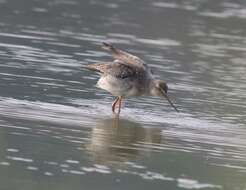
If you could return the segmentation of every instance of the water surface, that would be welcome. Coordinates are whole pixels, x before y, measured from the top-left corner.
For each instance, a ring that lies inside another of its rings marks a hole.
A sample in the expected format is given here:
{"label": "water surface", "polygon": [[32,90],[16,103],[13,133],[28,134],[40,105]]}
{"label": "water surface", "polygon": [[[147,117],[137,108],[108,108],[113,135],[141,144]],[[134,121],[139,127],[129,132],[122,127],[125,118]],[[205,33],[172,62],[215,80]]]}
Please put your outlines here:
{"label": "water surface", "polygon": [[[0,0],[0,155],[0,189],[60,189],[114,189],[215,189],[242,190],[246,189],[246,86],[245,81],[246,35],[245,31],[246,5],[244,1],[214,1],[210,0],[190,1],[99,1],[95,0],[83,1],[50,0],[16,1]],[[95,87],[98,75],[80,67],[84,64],[111,60],[110,56],[100,48],[101,42],[108,40],[117,46],[141,57],[153,68],[154,73],[169,84],[170,96],[181,111],[178,115],[164,99],[143,97],[139,98],[131,98],[125,101],[121,116],[118,120],[111,113],[111,102],[115,99],[106,92]]]}

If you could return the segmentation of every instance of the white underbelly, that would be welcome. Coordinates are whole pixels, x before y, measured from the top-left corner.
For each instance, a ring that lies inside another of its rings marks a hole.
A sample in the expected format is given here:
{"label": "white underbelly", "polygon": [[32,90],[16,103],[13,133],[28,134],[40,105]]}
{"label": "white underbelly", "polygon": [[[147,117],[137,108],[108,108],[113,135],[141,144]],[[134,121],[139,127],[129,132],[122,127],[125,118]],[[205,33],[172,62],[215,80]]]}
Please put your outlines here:
{"label": "white underbelly", "polygon": [[112,95],[117,96],[126,96],[124,97],[132,96],[136,96],[138,95],[138,91],[137,88],[135,88],[132,82],[127,79],[121,79],[108,75],[106,76],[102,76],[97,83],[97,85],[98,87],[107,91],[111,93]]}

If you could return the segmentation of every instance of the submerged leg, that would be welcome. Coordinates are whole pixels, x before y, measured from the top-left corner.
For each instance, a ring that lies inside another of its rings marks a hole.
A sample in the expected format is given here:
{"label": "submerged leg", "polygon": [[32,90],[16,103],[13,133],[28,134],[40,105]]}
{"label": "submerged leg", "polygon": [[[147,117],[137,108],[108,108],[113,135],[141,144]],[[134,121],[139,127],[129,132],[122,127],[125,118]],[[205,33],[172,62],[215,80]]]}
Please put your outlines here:
{"label": "submerged leg", "polygon": [[112,104],[112,112],[115,113],[115,108],[120,98],[118,96]]}
{"label": "submerged leg", "polygon": [[119,114],[114,114],[114,118],[112,120],[112,127],[117,128],[118,128],[119,124]]}

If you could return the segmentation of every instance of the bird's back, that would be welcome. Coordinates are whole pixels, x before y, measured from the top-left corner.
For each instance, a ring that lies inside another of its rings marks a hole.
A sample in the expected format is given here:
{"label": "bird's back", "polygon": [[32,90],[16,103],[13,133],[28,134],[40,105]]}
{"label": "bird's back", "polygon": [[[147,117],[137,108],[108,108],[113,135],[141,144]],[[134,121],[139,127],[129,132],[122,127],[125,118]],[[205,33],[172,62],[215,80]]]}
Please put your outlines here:
{"label": "bird's back", "polygon": [[143,81],[146,79],[147,79],[151,78],[150,73],[146,71],[138,68],[137,67],[133,67],[123,64],[122,63],[118,61],[113,61],[115,62],[108,62],[98,63],[86,65],[84,67],[97,72],[104,76],[108,75],[122,80],[126,79],[130,80]]}

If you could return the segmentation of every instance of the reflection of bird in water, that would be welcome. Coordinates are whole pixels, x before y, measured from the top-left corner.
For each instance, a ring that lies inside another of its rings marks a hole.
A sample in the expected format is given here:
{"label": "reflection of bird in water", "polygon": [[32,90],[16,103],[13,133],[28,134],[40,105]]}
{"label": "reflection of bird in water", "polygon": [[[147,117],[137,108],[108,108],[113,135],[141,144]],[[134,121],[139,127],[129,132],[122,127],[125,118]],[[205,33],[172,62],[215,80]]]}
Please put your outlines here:
{"label": "reflection of bird in water", "polygon": [[136,146],[136,144],[141,143],[158,143],[158,145],[161,141],[161,133],[160,129],[152,128],[144,128],[138,123],[133,122],[128,120],[110,119],[105,120],[100,120],[95,128],[92,129],[91,138],[87,147],[91,155],[94,162],[100,164],[110,165],[114,163],[117,164],[136,158],[139,154],[143,153],[140,147]]}
{"label": "reflection of bird in water", "polygon": [[135,56],[118,49],[108,43],[103,43],[105,49],[109,50],[112,54],[115,59],[113,62],[109,62],[99,63],[87,65],[85,67],[91,70],[94,70],[101,73],[101,77],[97,83],[97,86],[109,92],[115,96],[117,96],[116,100],[112,103],[112,110],[115,114],[115,109],[118,104],[118,115],[120,112],[122,99],[126,97],[134,96],[149,95],[154,96],[165,97],[173,108],[177,111],[177,109],[170,100],[167,95],[168,88],[167,84],[163,81],[155,79],[154,78],[149,67],[145,64],[143,60]]}

